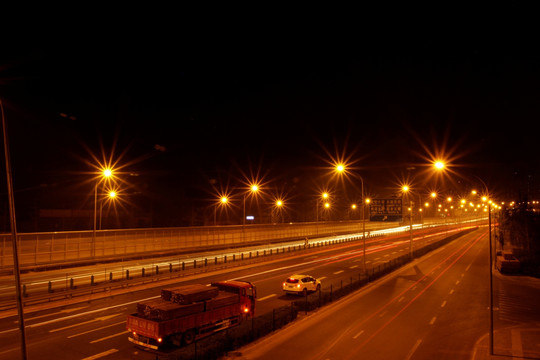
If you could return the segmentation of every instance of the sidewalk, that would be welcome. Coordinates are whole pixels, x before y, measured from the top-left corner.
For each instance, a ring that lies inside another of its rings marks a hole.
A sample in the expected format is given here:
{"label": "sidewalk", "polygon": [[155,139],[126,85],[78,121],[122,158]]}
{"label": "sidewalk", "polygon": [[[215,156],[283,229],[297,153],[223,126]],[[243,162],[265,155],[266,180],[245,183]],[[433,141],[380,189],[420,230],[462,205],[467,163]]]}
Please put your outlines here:
{"label": "sidewalk", "polygon": [[[476,344],[471,359],[475,360],[498,359],[540,359],[540,279],[532,277],[519,275],[503,275],[494,269],[493,275],[499,286],[499,291],[505,291],[508,295],[505,301],[514,303],[510,309],[510,303],[506,304],[505,317],[512,316],[512,322],[503,322],[497,318],[503,315],[502,303],[494,305],[495,315],[493,338],[493,354],[490,354],[490,337],[487,332]],[[498,291],[494,294],[498,296]]]}
{"label": "sidewalk", "polygon": [[494,348],[493,355],[490,355],[489,333],[479,340],[476,344],[474,352],[471,358],[473,360],[504,359],[540,359],[540,323],[532,323],[526,324],[518,325],[494,331]]}

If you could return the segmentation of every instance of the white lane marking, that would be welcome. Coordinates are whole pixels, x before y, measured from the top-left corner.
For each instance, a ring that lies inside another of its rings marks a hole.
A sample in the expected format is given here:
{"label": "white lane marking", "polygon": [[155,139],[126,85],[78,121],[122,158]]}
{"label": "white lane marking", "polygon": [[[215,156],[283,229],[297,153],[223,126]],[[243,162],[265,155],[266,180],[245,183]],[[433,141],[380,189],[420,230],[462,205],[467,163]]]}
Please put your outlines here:
{"label": "white lane marking", "polygon": [[107,328],[115,326],[126,323],[126,321],[123,321],[109,325],[97,328],[91,330],[76,334],[68,336],[67,338],[71,338],[87,334],[92,332],[101,330]]}
{"label": "white lane marking", "polygon": [[94,340],[90,342],[91,344],[103,341],[114,337],[128,333],[128,331],[126,330],[119,333],[115,334],[109,336]]}
{"label": "white lane marking", "polygon": [[412,356],[415,352],[423,340],[419,339],[412,348],[405,359],[406,360],[410,360]]}
{"label": "white lane marking", "polygon": [[453,294],[454,293],[454,289],[450,289],[452,290],[448,293],[450,294]]}
{"label": "white lane marking", "polygon": [[432,325],[435,323],[436,319],[436,317],[433,317],[430,322],[429,324]]}
{"label": "white lane marking", "polygon": [[356,339],[357,338],[364,333],[364,330],[362,330],[354,336],[353,339]]}
{"label": "white lane marking", "polygon": [[109,355],[114,353],[118,351],[117,349],[111,349],[104,352],[88,357],[87,357],[81,360],[93,360]]}
{"label": "white lane marking", "polygon": [[460,280],[457,280],[456,283],[457,286],[460,282]]}
{"label": "white lane marking", "polygon": [[344,272],[344,270],[340,270],[340,271],[335,272],[332,274],[336,275]]}
{"label": "white lane marking", "polygon": [[[51,313],[38,316],[32,317],[27,318],[26,320],[33,320],[46,317],[58,315],[68,313],[74,312],[88,307],[89,306],[82,306],[84,307],[79,307],[75,308],[65,309],[55,313]],[[13,322],[18,324],[18,320],[17,320]]]}
{"label": "white lane marking", "polygon": [[399,300],[398,298],[398,302],[400,302],[404,300],[404,296],[402,296]]}
{"label": "white lane marking", "polygon": [[258,301],[263,301],[276,296],[276,294],[271,294],[269,295],[258,299]]}
{"label": "white lane marking", "polygon": [[100,317],[87,321],[79,323],[74,324],[60,328],[49,330],[50,333],[56,332],[75,327],[91,323],[98,321],[104,321],[116,316],[121,315],[125,315],[123,314],[117,313],[119,314],[114,314],[106,316]]}
{"label": "white lane marking", "polygon": [[468,271],[470,268],[472,264],[469,264],[465,270],[466,271]]}
{"label": "white lane marking", "polygon": [[445,307],[445,306],[447,303],[446,299],[444,302],[443,300],[443,304],[442,302],[441,307]]}
{"label": "white lane marking", "polygon": [[353,269],[358,267],[358,265],[352,265],[354,266],[350,266],[349,269]]}
{"label": "white lane marking", "polygon": [[378,257],[373,260],[379,260],[381,258],[379,257]]}

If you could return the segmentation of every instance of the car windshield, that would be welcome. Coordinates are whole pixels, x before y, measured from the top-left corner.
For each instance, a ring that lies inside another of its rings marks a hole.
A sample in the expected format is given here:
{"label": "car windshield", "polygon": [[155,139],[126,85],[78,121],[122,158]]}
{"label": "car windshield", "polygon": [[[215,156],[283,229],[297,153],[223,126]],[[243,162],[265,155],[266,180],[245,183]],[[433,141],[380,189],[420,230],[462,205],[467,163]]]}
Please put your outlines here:
{"label": "car windshield", "polygon": [[294,283],[292,284],[297,283],[300,281],[298,279],[290,278],[288,278],[286,282],[289,283]]}

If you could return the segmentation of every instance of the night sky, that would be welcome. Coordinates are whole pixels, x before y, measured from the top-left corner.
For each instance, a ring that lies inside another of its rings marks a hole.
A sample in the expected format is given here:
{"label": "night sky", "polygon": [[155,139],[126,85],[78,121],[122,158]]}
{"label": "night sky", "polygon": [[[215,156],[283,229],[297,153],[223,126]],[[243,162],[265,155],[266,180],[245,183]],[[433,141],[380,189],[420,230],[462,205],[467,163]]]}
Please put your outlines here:
{"label": "night sky", "polygon": [[[248,179],[257,178],[267,184],[268,199],[276,192],[287,196],[297,203],[311,201],[324,186],[347,186],[346,198],[358,191],[358,178],[350,185],[335,185],[329,174],[332,160],[346,159],[362,177],[369,195],[383,197],[393,194],[401,181],[454,193],[478,185],[478,176],[503,200],[538,196],[538,140],[540,55],[534,25],[523,18],[530,10],[512,6],[482,13],[488,21],[479,24],[472,14],[458,26],[452,20],[434,29],[440,19],[434,16],[424,25],[411,32],[379,23],[361,24],[334,16],[331,22],[321,16],[301,22],[291,14],[280,22],[273,17],[244,19],[199,17],[197,22],[185,13],[174,23],[173,16],[144,23],[135,19],[117,24],[113,17],[90,27],[71,22],[53,31],[46,28],[6,39],[0,54],[0,92],[8,127],[15,197],[22,224],[29,223],[38,209],[93,209],[92,164],[107,159],[118,160],[121,191],[126,195],[124,209],[153,209],[155,227],[197,224],[201,221],[186,221],[211,209],[217,190],[238,187]],[[427,176],[430,160],[440,155],[451,167],[445,179]],[[1,186],[6,189],[4,169]]]}

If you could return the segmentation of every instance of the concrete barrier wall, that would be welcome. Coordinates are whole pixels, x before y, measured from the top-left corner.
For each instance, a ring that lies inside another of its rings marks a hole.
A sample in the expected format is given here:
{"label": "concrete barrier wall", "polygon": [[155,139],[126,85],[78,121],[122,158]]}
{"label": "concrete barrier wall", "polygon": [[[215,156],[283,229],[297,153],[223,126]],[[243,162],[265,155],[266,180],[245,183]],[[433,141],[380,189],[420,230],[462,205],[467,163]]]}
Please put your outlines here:
{"label": "concrete barrier wall", "polygon": [[[290,239],[309,238],[338,234],[353,233],[361,233],[363,227],[361,221],[349,221],[345,222],[329,222],[255,225],[166,228],[142,229],[101,230],[94,232],[90,231],[33,233],[18,233],[19,262],[21,267],[71,261],[148,253],[153,252],[168,252],[218,246],[231,247],[246,244]],[[0,269],[13,268],[12,241],[12,234],[0,234]],[[366,232],[370,231],[399,226],[397,222],[366,222],[365,227]]]}

